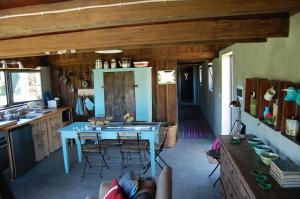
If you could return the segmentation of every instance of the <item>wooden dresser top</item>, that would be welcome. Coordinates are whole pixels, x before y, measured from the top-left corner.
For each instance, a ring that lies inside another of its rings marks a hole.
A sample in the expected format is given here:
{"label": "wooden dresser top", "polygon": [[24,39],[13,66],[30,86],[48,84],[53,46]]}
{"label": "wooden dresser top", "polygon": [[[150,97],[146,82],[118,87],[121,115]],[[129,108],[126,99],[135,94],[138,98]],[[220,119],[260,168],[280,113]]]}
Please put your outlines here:
{"label": "wooden dresser top", "polygon": [[[239,171],[238,171],[241,176],[247,183],[257,199],[278,199],[276,198],[299,199],[300,197],[300,188],[281,188],[277,182],[269,174],[269,167],[265,166],[261,161],[260,158],[250,146],[247,141],[247,138],[243,140],[240,144],[236,145],[230,143],[230,136],[221,136],[221,141],[222,145],[230,159]],[[255,169],[258,169],[264,172],[268,176],[268,180],[272,185],[272,189],[268,190],[264,190],[260,188],[255,178],[250,172]],[[254,137],[251,135],[247,135],[247,137]]]}

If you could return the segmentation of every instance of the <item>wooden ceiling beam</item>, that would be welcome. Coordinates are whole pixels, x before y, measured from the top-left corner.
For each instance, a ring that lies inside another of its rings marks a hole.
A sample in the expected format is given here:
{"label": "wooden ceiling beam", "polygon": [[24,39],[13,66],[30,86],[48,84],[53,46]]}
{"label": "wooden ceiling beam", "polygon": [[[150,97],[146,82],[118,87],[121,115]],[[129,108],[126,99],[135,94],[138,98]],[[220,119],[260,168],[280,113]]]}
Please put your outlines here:
{"label": "wooden ceiling beam", "polygon": [[[219,0],[215,1],[209,0],[186,0],[168,1],[161,2],[137,4],[135,5],[127,5],[103,8],[99,8],[61,13],[11,18],[5,19],[0,19],[0,39],[14,38],[37,35],[49,34],[82,30],[121,26],[138,25],[156,23],[162,23],[181,20],[202,19],[221,17],[225,17],[283,13],[294,13],[300,11],[300,0],[253,0],[249,1],[233,0]],[[58,10],[88,6],[100,5],[107,5],[116,3],[120,3],[120,0],[74,0],[40,5],[0,10],[0,16],[38,12]],[[139,0],[122,0],[123,3],[130,2],[136,2]]]}
{"label": "wooden ceiling beam", "polygon": [[89,49],[95,49],[124,48],[132,46],[136,47],[138,46],[177,43],[190,43],[194,42],[201,43],[236,42],[248,40],[252,40],[271,37],[281,37],[288,36],[289,24],[289,17],[283,18],[250,19],[232,20],[207,20],[161,24],[141,25],[142,26],[121,27],[66,33],[14,39],[0,41],[0,57],[18,57],[42,54],[46,51],[56,51],[64,49],[76,49],[80,50]]}

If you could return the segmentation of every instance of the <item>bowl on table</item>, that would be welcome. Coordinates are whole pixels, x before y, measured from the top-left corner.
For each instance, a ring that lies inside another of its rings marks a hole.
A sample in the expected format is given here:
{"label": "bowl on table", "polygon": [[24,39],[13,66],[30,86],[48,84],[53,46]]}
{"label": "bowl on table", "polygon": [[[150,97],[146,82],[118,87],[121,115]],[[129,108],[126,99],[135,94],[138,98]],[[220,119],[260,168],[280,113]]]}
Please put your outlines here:
{"label": "bowl on table", "polygon": [[265,165],[270,166],[273,159],[274,160],[275,160],[279,158],[279,155],[275,153],[271,152],[263,152],[260,156],[260,157],[262,161]]}
{"label": "bowl on table", "polygon": [[255,145],[254,148],[255,152],[259,155],[260,155],[264,152],[270,152],[271,151],[271,147],[267,145],[263,144],[257,144],[259,145]]}
{"label": "bowl on table", "polygon": [[258,138],[254,137],[256,138],[250,138],[249,137],[248,142],[253,148],[255,145],[262,144],[263,144],[262,140]]}

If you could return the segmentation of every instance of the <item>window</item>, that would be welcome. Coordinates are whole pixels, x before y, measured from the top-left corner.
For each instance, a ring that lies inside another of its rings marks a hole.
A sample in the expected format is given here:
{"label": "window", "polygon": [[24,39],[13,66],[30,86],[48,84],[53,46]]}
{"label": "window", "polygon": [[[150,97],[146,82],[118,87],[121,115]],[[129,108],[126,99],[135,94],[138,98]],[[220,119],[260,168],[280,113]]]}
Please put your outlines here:
{"label": "window", "polygon": [[0,106],[3,107],[1,106],[6,106],[7,104],[6,86],[5,75],[4,71],[0,71]]}
{"label": "window", "polygon": [[211,91],[213,91],[213,69],[211,64],[209,64],[208,67],[208,89]]}
{"label": "window", "polygon": [[203,83],[203,75],[202,66],[199,66],[199,84],[202,85]]}
{"label": "window", "polygon": [[36,100],[42,100],[41,76],[39,72],[11,72],[11,77],[13,96],[12,95],[13,103],[17,103]]}
{"label": "window", "polygon": [[0,107],[7,107],[25,102],[38,100],[42,100],[41,72],[37,71],[30,71],[2,70],[0,73]]}

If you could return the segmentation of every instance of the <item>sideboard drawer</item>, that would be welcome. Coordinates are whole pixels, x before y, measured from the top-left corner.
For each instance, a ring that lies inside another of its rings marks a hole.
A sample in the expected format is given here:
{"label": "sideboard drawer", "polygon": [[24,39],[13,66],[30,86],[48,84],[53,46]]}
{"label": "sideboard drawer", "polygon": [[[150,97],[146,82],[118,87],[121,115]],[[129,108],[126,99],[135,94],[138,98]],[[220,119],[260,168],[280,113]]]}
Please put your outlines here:
{"label": "sideboard drawer", "polygon": [[240,190],[239,188],[240,198],[243,199],[251,199],[250,195],[249,195],[244,186],[242,182],[240,182]]}

